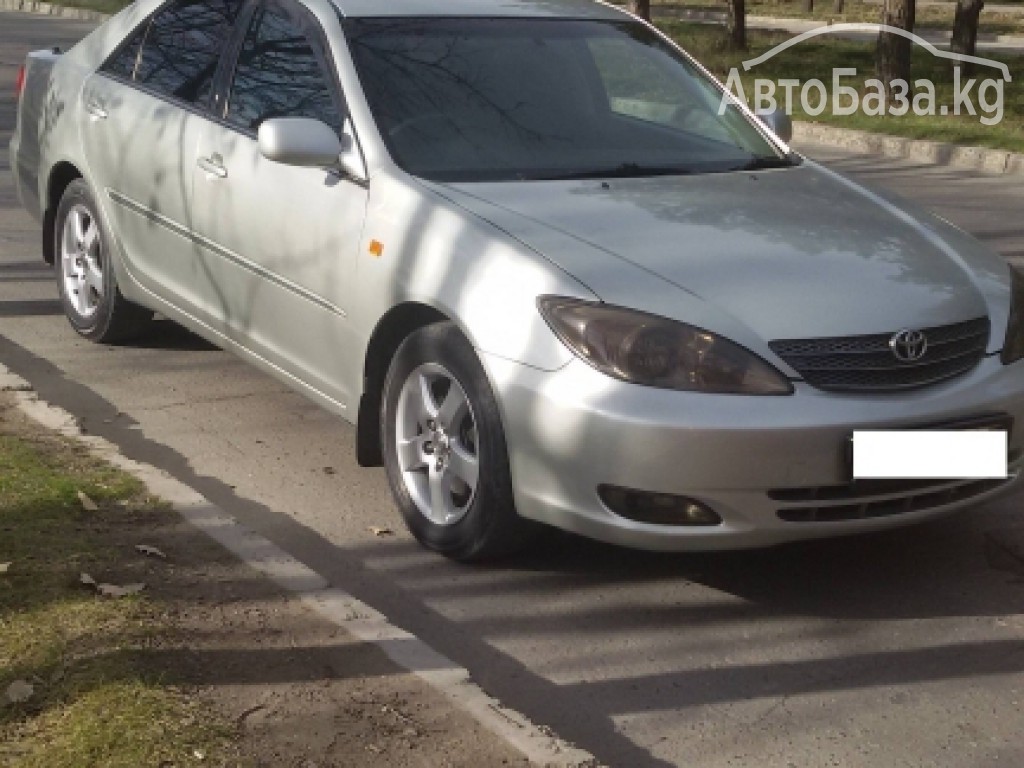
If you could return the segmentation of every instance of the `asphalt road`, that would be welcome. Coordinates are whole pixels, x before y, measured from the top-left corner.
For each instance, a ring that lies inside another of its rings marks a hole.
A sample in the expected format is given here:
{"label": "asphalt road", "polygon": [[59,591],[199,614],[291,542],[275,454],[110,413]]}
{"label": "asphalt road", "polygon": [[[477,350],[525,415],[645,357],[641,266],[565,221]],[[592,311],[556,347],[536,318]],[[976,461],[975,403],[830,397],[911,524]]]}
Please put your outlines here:
{"label": "asphalt road", "polygon": [[[424,552],[405,534],[380,470],[359,470],[352,457],[352,429],[231,356],[167,323],[142,344],[117,348],[98,347],[77,339],[61,316],[50,271],[41,264],[37,225],[16,207],[4,153],[0,158],[0,361],[35,384],[41,396],[77,414],[86,429],[118,443],[127,455],[161,466],[347,590],[471,670],[485,690],[615,766],[1023,765],[1024,616],[1024,525],[1020,495],[932,524],[883,535],[722,555],[654,555],[617,549],[554,533],[529,555],[498,567],[461,567]],[[1014,180],[813,151],[837,168],[935,208],[1011,257],[1024,258],[1024,183]],[[28,48],[70,43],[88,24],[0,13],[0,138],[5,148],[11,128],[14,67]],[[395,536],[375,537],[370,526],[391,526]]]}

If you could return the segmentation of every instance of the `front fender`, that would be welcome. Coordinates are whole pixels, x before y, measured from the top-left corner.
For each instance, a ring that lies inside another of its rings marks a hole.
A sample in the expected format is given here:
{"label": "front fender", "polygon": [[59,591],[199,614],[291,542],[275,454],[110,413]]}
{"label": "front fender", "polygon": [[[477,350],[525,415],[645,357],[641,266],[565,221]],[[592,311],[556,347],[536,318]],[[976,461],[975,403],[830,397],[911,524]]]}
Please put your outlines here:
{"label": "front fender", "polygon": [[373,179],[359,266],[360,295],[357,299],[357,319],[367,341],[378,319],[394,306],[409,301],[433,307],[458,325],[476,348],[491,355],[545,370],[557,370],[572,360],[572,354],[547,326],[536,305],[537,297],[548,293],[593,300],[597,297],[585,286],[515,238],[415,182],[380,174]]}

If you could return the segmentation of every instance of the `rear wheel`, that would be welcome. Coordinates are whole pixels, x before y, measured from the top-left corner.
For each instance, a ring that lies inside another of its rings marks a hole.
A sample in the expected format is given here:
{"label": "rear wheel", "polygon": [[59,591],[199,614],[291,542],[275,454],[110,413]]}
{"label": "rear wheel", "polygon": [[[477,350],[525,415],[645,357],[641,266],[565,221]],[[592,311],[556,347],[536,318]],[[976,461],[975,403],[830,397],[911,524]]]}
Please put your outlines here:
{"label": "rear wheel", "polygon": [[80,335],[93,341],[107,343],[122,341],[141,335],[149,326],[153,313],[126,300],[119,291],[110,257],[109,241],[97,214],[97,207],[87,184],[81,179],[75,179],[66,189],[59,205],[55,219],[55,269],[61,301],[70,324]]}
{"label": "rear wheel", "polygon": [[439,323],[415,332],[406,339],[395,354],[385,384],[382,419],[382,438],[385,466],[392,491],[411,532],[425,546],[456,560],[484,560],[512,552],[523,546],[532,527],[515,512],[505,439],[495,398],[472,346],[452,323]]}

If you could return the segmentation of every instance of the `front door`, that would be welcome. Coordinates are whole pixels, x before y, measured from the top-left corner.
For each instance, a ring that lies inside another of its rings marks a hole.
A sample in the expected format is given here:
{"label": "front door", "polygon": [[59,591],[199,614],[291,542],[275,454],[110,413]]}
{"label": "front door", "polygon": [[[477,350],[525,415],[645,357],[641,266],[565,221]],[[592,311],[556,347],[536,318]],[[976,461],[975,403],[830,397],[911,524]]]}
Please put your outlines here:
{"label": "front door", "polygon": [[142,286],[178,306],[186,306],[194,300],[203,276],[188,234],[191,229],[190,203],[195,147],[202,127],[208,122],[209,104],[221,53],[243,4],[242,0],[173,0],[140,25],[85,84],[82,92],[81,129],[92,181],[104,207],[113,219],[127,268]]}
{"label": "front door", "polygon": [[349,313],[354,279],[354,264],[368,197],[365,186],[343,177],[337,170],[295,167],[269,161],[260,154],[256,137],[260,122],[271,117],[294,116],[318,118],[340,133],[345,108],[318,22],[304,9],[289,0],[268,0],[258,6],[248,26],[227,90],[222,121],[208,124],[200,133],[194,156],[194,221],[206,252],[204,260],[211,277],[203,307],[232,337],[272,363],[341,404],[349,400],[344,372],[354,364]]}

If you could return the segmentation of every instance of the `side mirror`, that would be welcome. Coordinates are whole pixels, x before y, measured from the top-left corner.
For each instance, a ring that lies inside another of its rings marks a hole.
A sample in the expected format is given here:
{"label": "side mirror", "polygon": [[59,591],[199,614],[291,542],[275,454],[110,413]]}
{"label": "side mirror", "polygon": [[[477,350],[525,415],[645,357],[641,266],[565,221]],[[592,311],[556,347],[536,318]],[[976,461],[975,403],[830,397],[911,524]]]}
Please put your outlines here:
{"label": "side mirror", "polygon": [[269,160],[289,165],[308,167],[330,167],[339,165],[339,158],[343,151],[343,143],[331,128],[319,120],[301,117],[270,118],[260,124],[258,132],[258,143],[261,154]]}
{"label": "side mirror", "polygon": [[363,156],[357,143],[350,119],[346,119],[343,127],[341,141],[342,148],[338,160],[342,171],[350,178],[361,182],[366,181],[368,177]]}
{"label": "side mirror", "polygon": [[787,143],[792,139],[793,129],[792,121],[789,115],[784,111],[780,109],[776,109],[768,111],[759,111],[754,114],[773,132],[781,139]]}

